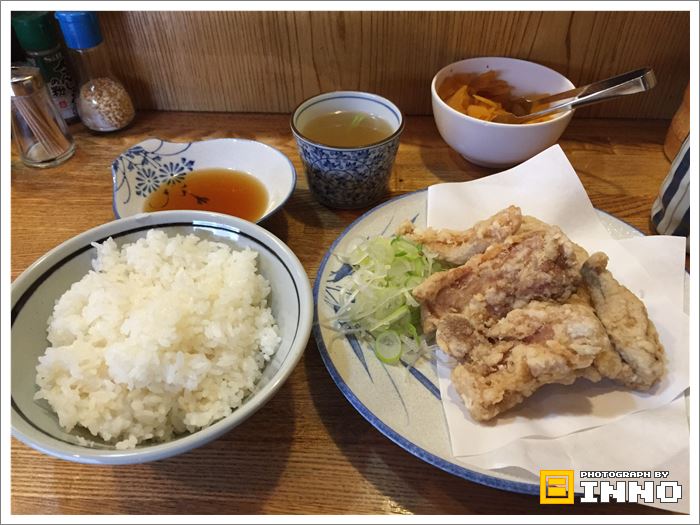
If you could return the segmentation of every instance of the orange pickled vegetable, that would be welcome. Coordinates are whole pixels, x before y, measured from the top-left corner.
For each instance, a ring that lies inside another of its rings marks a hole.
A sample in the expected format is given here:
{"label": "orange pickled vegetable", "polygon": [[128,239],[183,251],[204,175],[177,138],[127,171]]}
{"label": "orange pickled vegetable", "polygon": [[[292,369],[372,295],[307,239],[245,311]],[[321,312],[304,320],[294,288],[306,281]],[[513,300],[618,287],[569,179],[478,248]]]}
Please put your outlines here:
{"label": "orange pickled vegetable", "polygon": [[472,104],[467,107],[466,112],[467,115],[476,118],[484,120],[492,120],[494,112],[490,109],[481,105]]}
{"label": "orange pickled vegetable", "polygon": [[[512,88],[506,81],[500,79],[497,71],[492,70],[481,74],[469,73],[458,73],[446,78],[437,89],[438,96],[455,110],[471,117],[487,121],[492,121],[500,116],[512,116],[511,109],[516,98],[511,94]],[[546,121],[555,115],[549,115],[525,122],[525,124]],[[528,98],[537,98],[546,94],[528,95]]]}

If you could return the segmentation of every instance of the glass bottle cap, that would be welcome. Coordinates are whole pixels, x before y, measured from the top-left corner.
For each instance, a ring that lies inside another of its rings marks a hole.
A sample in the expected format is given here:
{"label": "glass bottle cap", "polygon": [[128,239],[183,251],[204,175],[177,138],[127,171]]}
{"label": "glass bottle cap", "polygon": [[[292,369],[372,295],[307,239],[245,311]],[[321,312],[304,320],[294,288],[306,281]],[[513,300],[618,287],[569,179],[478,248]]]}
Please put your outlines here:
{"label": "glass bottle cap", "polygon": [[45,85],[39,69],[34,67],[26,66],[11,66],[11,79],[12,91],[15,96],[29,96],[42,89]]}
{"label": "glass bottle cap", "polygon": [[96,12],[90,11],[57,11],[54,16],[58,21],[66,43],[67,47],[71,49],[84,49],[94,47],[102,42],[102,37]]}

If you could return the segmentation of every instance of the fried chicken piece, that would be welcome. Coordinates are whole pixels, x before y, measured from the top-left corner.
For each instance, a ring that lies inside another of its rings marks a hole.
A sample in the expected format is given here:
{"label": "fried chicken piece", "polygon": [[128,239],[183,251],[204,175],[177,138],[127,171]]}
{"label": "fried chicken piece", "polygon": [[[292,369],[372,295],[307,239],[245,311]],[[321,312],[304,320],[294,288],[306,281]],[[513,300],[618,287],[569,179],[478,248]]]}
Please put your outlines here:
{"label": "fried chicken piece", "polygon": [[611,346],[604,328],[591,307],[580,304],[562,304],[533,301],[522,308],[516,309],[481,334],[465,315],[449,314],[439,321],[436,337],[442,350],[462,361],[452,372],[452,382],[475,420],[485,421],[521,403],[543,385],[555,383],[569,385],[582,376],[596,382],[601,377],[590,367],[597,355]]}
{"label": "fried chicken piece", "polygon": [[[522,233],[534,231],[545,231],[552,227],[551,225],[532,216],[527,215],[522,217],[521,227],[517,233]],[[580,268],[589,256],[588,252],[581,246],[573,242],[571,242]]]}
{"label": "fried chicken piece", "polygon": [[580,281],[580,274],[573,245],[558,227],[550,226],[545,230],[530,231],[513,235],[503,242],[491,246],[482,254],[474,256],[462,266],[433,274],[413,290],[413,295],[421,304],[422,323],[424,332],[434,331],[442,317],[450,313],[462,313],[468,316],[476,327],[489,327],[512,310],[523,306],[533,299],[548,299],[564,301],[576,290]]}
{"label": "fried chicken piece", "polygon": [[482,253],[490,246],[495,243],[504,241],[508,236],[514,233],[520,228],[522,216],[520,208],[512,205],[486,219],[476,223],[472,228],[462,231],[446,229],[435,230],[431,228],[421,229],[415,229],[413,224],[407,221],[402,224],[397,233],[415,242],[422,244],[424,248],[433,253],[439,259],[455,265],[462,265],[473,256]]}
{"label": "fried chicken piece", "polygon": [[593,306],[591,297],[585,284],[581,280],[581,283],[575,291],[565,302],[565,304],[580,304],[591,307]]}
{"label": "fried chicken piece", "polygon": [[663,376],[665,369],[664,349],[659,340],[657,331],[642,301],[628,289],[620,284],[606,268],[608,259],[604,253],[596,252],[583,264],[581,272],[597,315],[606,329],[612,343],[612,351],[601,354],[594,365],[602,375],[632,388],[648,390]]}

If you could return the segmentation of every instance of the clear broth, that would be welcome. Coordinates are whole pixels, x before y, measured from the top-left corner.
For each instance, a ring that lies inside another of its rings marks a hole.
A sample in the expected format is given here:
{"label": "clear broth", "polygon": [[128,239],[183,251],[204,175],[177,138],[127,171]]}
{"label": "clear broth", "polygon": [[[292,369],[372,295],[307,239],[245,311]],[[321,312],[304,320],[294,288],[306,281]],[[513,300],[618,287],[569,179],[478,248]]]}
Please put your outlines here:
{"label": "clear broth", "polygon": [[321,115],[311,120],[300,130],[303,135],[311,141],[333,147],[358,147],[365,146],[379,142],[392,135],[393,130],[389,123],[378,117],[362,112],[335,111],[335,112]]}
{"label": "clear broth", "polygon": [[163,184],[147,198],[144,210],[148,212],[168,210],[203,210],[224,213],[252,221],[260,219],[265,212],[269,203],[267,191],[264,185],[251,175],[245,172],[220,168],[211,168],[192,171],[184,175],[173,177]]}

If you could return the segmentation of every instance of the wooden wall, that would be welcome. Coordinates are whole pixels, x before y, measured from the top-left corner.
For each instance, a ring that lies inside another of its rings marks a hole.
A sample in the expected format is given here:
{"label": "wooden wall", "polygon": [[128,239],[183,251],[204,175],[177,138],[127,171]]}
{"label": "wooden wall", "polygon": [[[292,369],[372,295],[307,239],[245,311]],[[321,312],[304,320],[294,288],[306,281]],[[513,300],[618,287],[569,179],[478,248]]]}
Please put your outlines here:
{"label": "wooden wall", "polygon": [[516,57],[536,61],[560,71],[578,85],[647,65],[654,67],[659,83],[652,92],[580,110],[579,116],[610,117],[671,118],[680,101],[689,77],[689,14],[681,12],[101,12],[100,17],[105,39],[113,56],[114,67],[130,89],[140,109],[289,113],[302,100],[319,92],[340,89],[363,90],[379,93],[393,100],[406,114],[430,114],[429,84],[435,72],[448,63],[467,57],[495,55]]}

